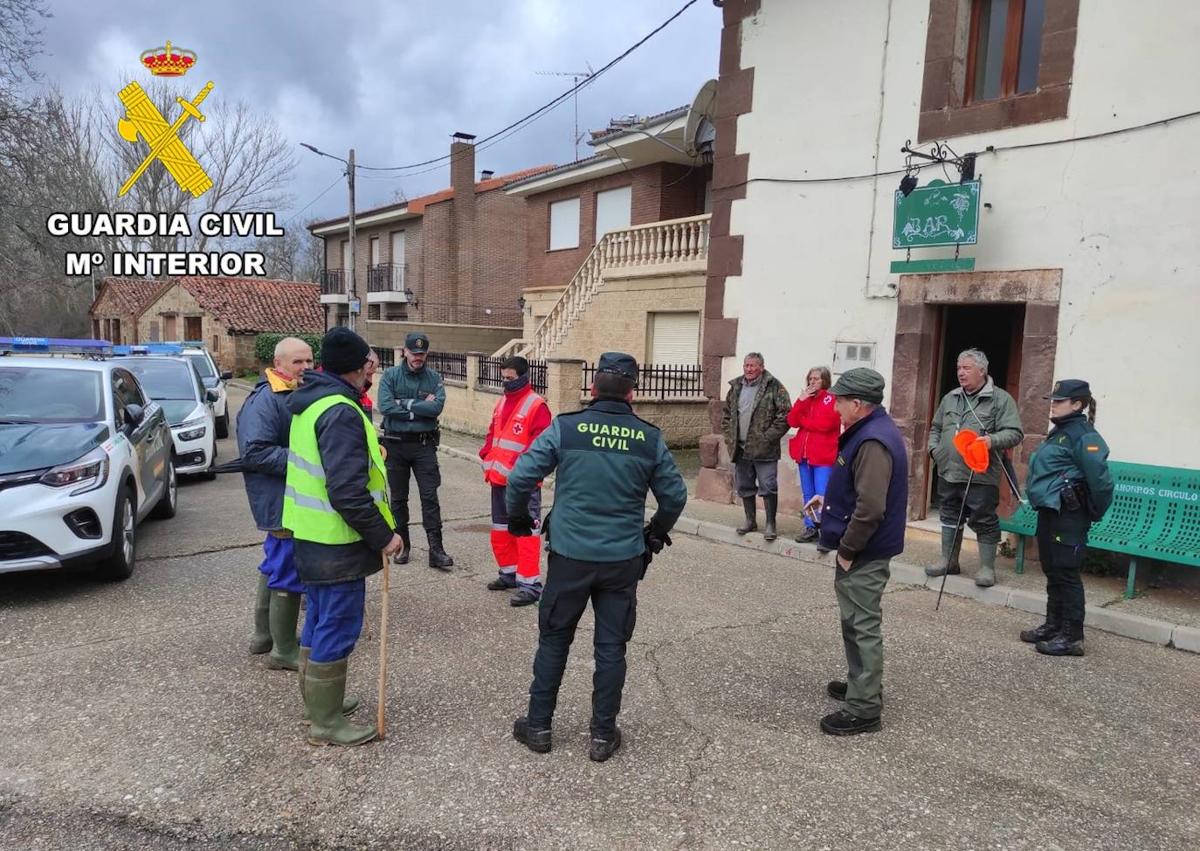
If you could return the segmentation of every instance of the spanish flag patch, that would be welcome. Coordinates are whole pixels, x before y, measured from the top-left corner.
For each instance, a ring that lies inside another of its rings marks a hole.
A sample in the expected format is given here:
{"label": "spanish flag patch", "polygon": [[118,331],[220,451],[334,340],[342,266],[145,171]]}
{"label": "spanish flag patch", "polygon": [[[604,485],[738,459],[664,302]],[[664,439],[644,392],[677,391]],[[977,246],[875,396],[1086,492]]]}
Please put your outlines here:
{"label": "spanish flag patch", "polygon": [[1098,445],[1089,445],[1085,448],[1090,452],[1098,452],[1100,448]]}

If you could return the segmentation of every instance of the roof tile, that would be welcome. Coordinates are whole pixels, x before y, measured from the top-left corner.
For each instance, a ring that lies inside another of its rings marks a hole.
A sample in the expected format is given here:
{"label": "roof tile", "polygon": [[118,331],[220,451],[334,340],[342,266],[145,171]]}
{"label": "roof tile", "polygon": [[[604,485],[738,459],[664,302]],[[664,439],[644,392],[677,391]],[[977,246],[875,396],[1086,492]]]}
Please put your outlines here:
{"label": "roof tile", "polygon": [[319,333],[324,330],[324,320],[320,304],[319,287],[316,283],[240,277],[184,276],[176,281],[191,294],[202,308],[213,315],[231,332],[306,332]]}

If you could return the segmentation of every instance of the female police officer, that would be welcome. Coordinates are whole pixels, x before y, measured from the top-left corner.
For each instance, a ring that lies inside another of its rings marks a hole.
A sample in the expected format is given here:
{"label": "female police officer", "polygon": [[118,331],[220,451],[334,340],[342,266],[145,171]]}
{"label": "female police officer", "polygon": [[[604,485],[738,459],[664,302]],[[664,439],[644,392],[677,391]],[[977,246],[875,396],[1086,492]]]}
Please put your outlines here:
{"label": "female police officer", "polygon": [[1037,537],[1039,556],[1047,581],[1047,609],[1045,622],[1037,628],[1020,632],[1021,641],[1034,643],[1038,652],[1049,655],[1083,655],[1084,592],[1080,574],[1090,524],[1101,519],[1111,503],[1114,489],[1107,463],[1109,449],[1094,427],[1096,405],[1086,380],[1066,379],[1056,382],[1050,395],[1052,431],[1029,459],[1027,490],[1029,501],[1037,511]]}

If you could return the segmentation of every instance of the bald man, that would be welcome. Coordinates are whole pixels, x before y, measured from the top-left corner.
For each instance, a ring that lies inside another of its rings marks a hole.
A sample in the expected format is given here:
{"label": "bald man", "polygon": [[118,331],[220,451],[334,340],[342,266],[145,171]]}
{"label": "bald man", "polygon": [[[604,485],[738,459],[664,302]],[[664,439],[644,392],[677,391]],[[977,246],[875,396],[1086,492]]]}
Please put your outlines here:
{"label": "bald man", "polygon": [[303,588],[295,569],[292,534],[282,526],[283,498],[287,465],[291,415],[287,407],[288,396],[297,387],[304,370],[313,368],[313,354],[310,346],[299,338],[289,337],[279,341],[275,348],[273,367],[267,369],[240,409],[237,419],[237,435],[246,492],[257,527],[266,533],[263,561],[259,568],[254,635],[249,649],[252,654],[269,653],[268,668],[296,670],[300,661],[296,630]]}

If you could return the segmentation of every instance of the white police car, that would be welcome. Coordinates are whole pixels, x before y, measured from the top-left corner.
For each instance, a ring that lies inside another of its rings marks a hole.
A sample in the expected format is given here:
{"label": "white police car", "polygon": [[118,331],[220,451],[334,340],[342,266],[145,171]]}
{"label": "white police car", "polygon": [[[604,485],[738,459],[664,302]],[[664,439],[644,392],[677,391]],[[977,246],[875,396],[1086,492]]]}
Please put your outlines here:
{"label": "white police car", "polygon": [[136,560],[136,524],[147,516],[170,518],[176,513],[177,491],[169,427],[161,407],[146,397],[133,374],[114,361],[52,356],[46,354],[106,354],[112,346],[104,341],[33,338],[0,338],[0,572],[53,569],[80,564],[95,565],[97,575],[117,581],[131,576]]}
{"label": "white police car", "polygon": [[133,372],[149,397],[161,406],[170,425],[174,448],[174,466],[178,475],[199,475],[208,479],[216,478],[214,469],[217,453],[214,406],[217,396],[216,390],[205,389],[192,361],[180,355],[181,347],[170,344],[148,344],[140,346],[114,346],[115,361]]}
{"label": "white police car", "polygon": [[233,377],[232,371],[219,372],[213,358],[201,341],[183,341],[179,344],[182,348],[182,356],[190,360],[196,369],[206,390],[215,390],[218,395],[214,402],[215,436],[220,439],[227,438],[229,434],[229,421],[227,393],[225,382]]}

